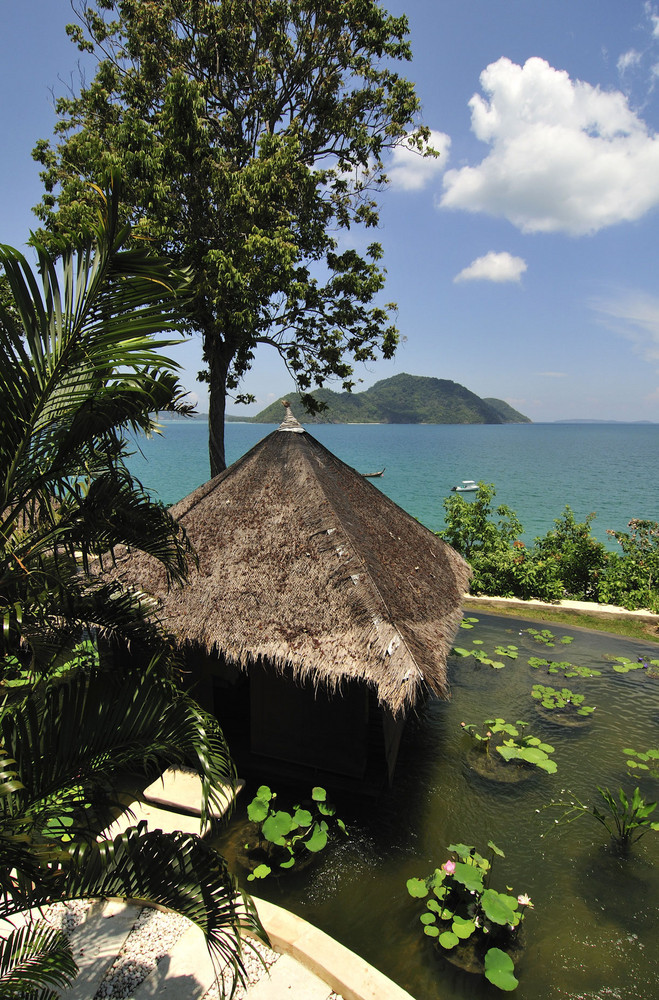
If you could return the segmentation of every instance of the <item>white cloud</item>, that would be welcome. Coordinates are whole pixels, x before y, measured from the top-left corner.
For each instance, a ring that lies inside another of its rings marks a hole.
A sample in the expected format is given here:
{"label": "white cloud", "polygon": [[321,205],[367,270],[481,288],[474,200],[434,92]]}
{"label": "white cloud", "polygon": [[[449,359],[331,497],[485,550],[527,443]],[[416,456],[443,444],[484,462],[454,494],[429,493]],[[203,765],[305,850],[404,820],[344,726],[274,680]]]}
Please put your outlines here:
{"label": "white cloud", "polygon": [[449,136],[444,133],[431,130],[429,145],[440,153],[439,157],[425,157],[409,143],[405,141],[393,149],[391,163],[387,170],[387,174],[391,183],[392,187],[404,190],[420,190],[426,187],[436,177],[445,170],[448,161],[451,141]]}
{"label": "white cloud", "polygon": [[646,15],[650,21],[652,29],[652,34],[654,38],[659,38],[659,17],[655,12],[654,5],[649,2],[645,2],[644,8]]}
{"label": "white cloud", "polygon": [[607,326],[633,343],[636,353],[650,362],[659,362],[659,298],[640,292],[628,292],[615,298],[593,301],[591,305],[600,315]]}
{"label": "white cloud", "polygon": [[523,232],[564,232],[580,236],[620,222],[638,219],[659,204],[659,139],[631,109],[621,91],[607,92],[582,81],[572,81],[566,72],[554,69],[545,60],[533,57],[520,67],[505,57],[488,66],[479,79],[486,96],[474,95],[470,101],[473,133],[492,148],[479,165],[446,171],[440,206],[505,217]]}
{"label": "white cloud", "polygon": [[492,251],[474,260],[469,266],[465,268],[454,278],[454,282],[477,280],[482,280],[500,283],[505,282],[519,282],[522,274],[526,271],[527,265],[523,258],[513,256],[507,252],[497,252]]}
{"label": "white cloud", "polygon": [[623,74],[631,67],[638,66],[641,61],[641,53],[634,49],[630,49],[619,57],[617,61],[617,68],[620,73]]}

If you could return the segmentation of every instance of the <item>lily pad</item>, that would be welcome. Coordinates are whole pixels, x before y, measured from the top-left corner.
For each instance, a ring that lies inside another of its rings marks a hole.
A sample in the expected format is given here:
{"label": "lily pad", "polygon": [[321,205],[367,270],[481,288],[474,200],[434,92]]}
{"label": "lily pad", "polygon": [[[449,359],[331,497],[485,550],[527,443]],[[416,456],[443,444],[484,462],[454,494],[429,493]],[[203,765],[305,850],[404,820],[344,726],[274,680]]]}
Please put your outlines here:
{"label": "lily pad", "polygon": [[502,990],[507,991],[511,991],[515,990],[519,982],[514,975],[514,963],[508,954],[500,949],[496,948],[490,948],[485,956],[485,976],[493,985]]}
{"label": "lily pad", "polygon": [[266,877],[271,874],[272,869],[268,865],[264,864],[260,864],[247,876],[248,880],[262,879]]}
{"label": "lily pad", "polygon": [[263,824],[262,831],[263,837],[267,840],[273,843],[283,843],[283,838],[294,829],[293,819],[290,813],[282,810],[275,813],[267,818]]}
{"label": "lily pad", "polygon": [[492,889],[487,888],[483,893],[481,899],[481,903],[484,912],[488,919],[495,923],[502,925],[515,923],[515,912],[518,907],[517,898],[502,894]]}
{"label": "lily pad", "polygon": [[305,841],[305,846],[310,852],[315,853],[323,850],[327,843],[328,839],[327,824],[323,822],[323,823],[315,825],[312,835],[309,840]]}
{"label": "lily pad", "polygon": [[408,879],[406,883],[407,890],[410,896],[414,898],[424,898],[428,893],[428,889],[425,880],[413,877]]}
{"label": "lily pad", "polygon": [[456,862],[453,878],[462,885],[469,891],[481,891],[483,888],[483,872],[477,867],[460,862]]}
{"label": "lily pad", "polygon": [[469,938],[476,929],[476,925],[473,920],[466,919],[456,915],[452,924],[452,932],[461,940]]}
{"label": "lily pad", "polygon": [[438,939],[441,946],[448,950],[454,947],[459,943],[460,939],[456,934],[451,931],[445,931],[439,935]]}

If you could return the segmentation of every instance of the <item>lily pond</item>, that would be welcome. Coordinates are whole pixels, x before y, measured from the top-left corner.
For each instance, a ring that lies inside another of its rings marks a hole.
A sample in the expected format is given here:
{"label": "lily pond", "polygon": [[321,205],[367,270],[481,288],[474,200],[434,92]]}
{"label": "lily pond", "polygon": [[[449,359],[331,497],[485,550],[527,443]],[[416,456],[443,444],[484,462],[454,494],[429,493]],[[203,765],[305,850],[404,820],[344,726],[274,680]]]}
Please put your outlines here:
{"label": "lily pond", "polygon": [[[378,799],[333,799],[349,832],[316,856],[314,866],[249,883],[238,859],[245,833],[246,807],[256,789],[248,788],[220,845],[247,889],[301,915],[365,958],[419,1000],[474,1000],[504,995],[481,975],[457,968],[437,937],[423,933],[427,899],[412,897],[405,886],[409,879],[426,879],[438,868],[449,879],[460,856],[448,847],[471,847],[492,862],[488,886],[515,902],[521,895],[524,921],[513,953],[518,1000],[605,1000],[659,996],[659,831],[650,830],[626,852],[617,851],[605,827],[592,816],[593,805],[608,822],[612,816],[597,788],[609,788],[616,799],[621,786],[631,800],[636,785],[647,802],[659,799],[659,760],[637,756],[659,746],[659,647],[588,630],[475,614],[459,632],[449,665],[452,701],[431,700],[406,728],[393,787]],[[508,740],[507,761],[495,748]],[[659,822],[659,808],[645,819]],[[506,856],[492,853],[490,841]]]}

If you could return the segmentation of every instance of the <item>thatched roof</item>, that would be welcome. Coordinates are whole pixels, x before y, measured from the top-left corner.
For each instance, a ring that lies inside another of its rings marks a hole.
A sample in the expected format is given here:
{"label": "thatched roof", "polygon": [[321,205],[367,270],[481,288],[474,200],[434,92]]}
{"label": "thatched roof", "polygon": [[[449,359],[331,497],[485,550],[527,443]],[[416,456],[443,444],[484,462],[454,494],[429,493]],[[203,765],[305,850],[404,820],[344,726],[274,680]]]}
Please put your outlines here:
{"label": "thatched roof", "polygon": [[222,473],[203,485],[172,508],[198,553],[199,563],[185,586],[168,591],[164,574],[153,558],[132,554],[118,564],[120,577],[159,597],[165,625],[183,642],[217,651],[245,668],[260,656],[300,677],[337,688],[343,679],[360,678],[375,686],[379,700],[397,713],[415,704],[428,690],[447,697],[446,658],[461,617],[461,602],[470,577],[467,565],[458,554],[307,433],[289,412],[283,424]]}

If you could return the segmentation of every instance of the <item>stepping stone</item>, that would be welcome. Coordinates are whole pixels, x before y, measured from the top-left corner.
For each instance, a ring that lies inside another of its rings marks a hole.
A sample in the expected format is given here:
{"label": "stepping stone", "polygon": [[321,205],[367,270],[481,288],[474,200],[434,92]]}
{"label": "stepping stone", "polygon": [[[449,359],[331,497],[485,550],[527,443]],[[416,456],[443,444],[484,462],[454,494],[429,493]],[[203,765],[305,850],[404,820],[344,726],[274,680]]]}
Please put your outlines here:
{"label": "stepping stone", "polygon": [[264,975],[257,983],[249,987],[247,991],[247,1000],[326,1000],[332,991],[330,986],[289,955],[282,955],[271,967],[268,974]]}
{"label": "stepping stone", "polygon": [[130,812],[123,813],[108,827],[99,835],[99,839],[113,839],[130,827],[135,826],[141,821],[146,820],[149,831],[158,830],[168,833],[179,831],[200,836],[200,817],[158,808],[149,804],[142,803],[137,800],[130,804]]}
{"label": "stepping stone", "polygon": [[201,1000],[215,981],[215,974],[203,933],[197,926],[192,925],[178,940],[169,952],[159,962],[156,968],[131,994],[131,1000],[149,1000],[156,997],[160,1000]]}
{"label": "stepping stone", "polygon": [[61,1000],[87,1000],[94,996],[108,969],[113,963],[140,912],[138,907],[120,902],[108,901],[100,901],[91,907],[84,922],[71,935],[71,946],[74,958],[80,970],[72,986],[60,993]]}
{"label": "stepping stone", "polygon": [[[143,796],[145,800],[159,806],[176,809],[196,815],[200,815],[202,792],[202,781],[197,772],[191,769],[170,767],[154,782],[145,789]],[[237,778],[234,789],[226,782],[220,788],[221,806],[211,808],[211,816],[216,819],[223,817],[245,785],[244,779]]]}

